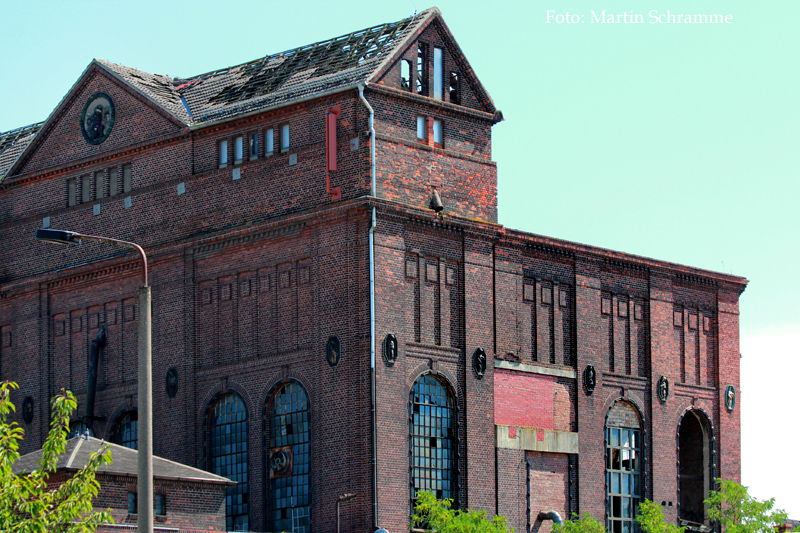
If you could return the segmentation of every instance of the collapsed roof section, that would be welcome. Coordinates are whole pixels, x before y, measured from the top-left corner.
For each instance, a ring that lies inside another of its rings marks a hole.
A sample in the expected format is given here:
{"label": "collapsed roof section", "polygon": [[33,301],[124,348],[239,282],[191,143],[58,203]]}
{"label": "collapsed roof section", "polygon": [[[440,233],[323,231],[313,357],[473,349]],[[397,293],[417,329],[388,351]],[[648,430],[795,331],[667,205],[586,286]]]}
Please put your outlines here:
{"label": "collapsed roof section", "polygon": [[6,132],[0,133],[0,182],[14,163],[34,138],[45,122],[40,122],[31,125]]}

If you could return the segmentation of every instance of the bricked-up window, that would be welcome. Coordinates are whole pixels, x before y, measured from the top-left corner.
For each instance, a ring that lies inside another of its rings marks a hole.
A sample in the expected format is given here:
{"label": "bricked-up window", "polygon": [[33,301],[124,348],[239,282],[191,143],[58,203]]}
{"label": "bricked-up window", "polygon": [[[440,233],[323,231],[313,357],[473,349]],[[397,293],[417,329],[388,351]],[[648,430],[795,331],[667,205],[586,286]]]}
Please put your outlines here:
{"label": "bricked-up window", "polygon": [[280,142],[281,152],[285,152],[289,150],[290,143],[289,130],[289,124],[285,124],[281,126],[280,137]]}
{"label": "bricked-up window", "polygon": [[131,192],[132,188],[132,168],[130,164],[123,165],[123,192],[126,193]]}
{"label": "bricked-up window", "polygon": [[443,61],[443,50],[439,48],[434,47],[433,60],[433,98],[439,100],[443,100],[443,84],[444,80]]}
{"label": "bricked-up window", "polygon": [[411,89],[411,63],[407,60],[401,60],[401,79],[400,81],[401,89],[408,91],[412,90]]}
{"label": "bricked-up window", "polygon": [[449,78],[449,87],[448,89],[450,102],[454,104],[460,104],[460,92],[459,73],[455,71],[451,71]]}
{"label": "bricked-up window", "polygon": [[433,138],[435,146],[442,148],[443,146],[443,121],[439,119],[433,119]]}
{"label": "bricked-up window", "polygon": [[228,163],[228,140],[221,140],[218,145],[218,153],[219,151],[218,163],[220,168],[225,168]]}
{"label": "bricked-up window", "polygon": [[296,382],[289,382],[279,386],[272,399],[269,414],[270,475],[272,511],[272,531],[288,531],[300,533],[309,533],[311,520],[310,513],[310,436],[308,402],[308,397],[302,385]]}
{"label": "bricked-up window", "polygon": [[119,193],[118,171],[119,170],[115,167],[109,169],[109,196],[115,196]]}
{"label": "bricked-up window", "polygon": [[426,117],[422,116],[417,116],[417,138],[420,140],[427,140],[427,128],[426,124],[427,122]]}
{"label": "bricked-up window", "polygon": [[643,463],[641,425],[635,408],[629,403],[620,401],[613,406],[609,413],[606,430],[606,487],[607,499],[606,504],[608,521],[607,528],[610,533],[634,533],[640,530],[635,520],[641,498],[641,483]]}
{"label": "bricked-up window", "polygon": [[267,156],[272,155],[274,151],[274,130],[271,128],[266,130],[265,137],[265,151]]}
{"label": "bricked-up window", "polygon": [[410,408],[411,484],[412,510],[418,491],[427,490],[432,492],[438,499],[451,498],[457,501],[457,480],[456,473],[457,459],[456,418],[455,401],[446,384],[430,373],[420,377],[413,386],[410,396]]}
{"label": "bricked-up window", "polygon": [[82,192],[82,203],[92,202],[92,175],[83,176],[81,186]]}
{"label": "bricked-up window", "polygon": [[427,96],[428,94],[428,76],[427,53],[427,44],[419,42],[417,44],[417,56],[416,89],[417,94]]}
{"label": "bricked-up window", "polygon": [[240,396],[234,393],[227,393],[217,400],[211,409],[209,420],[210,454],[210,470],[214,473],[238,482],[235,486],[226,488],[226,523],[227,531],[248,531],[249,496],[248,483],[248,435],[246,406]]}
{"label": "bricked-up window", "polygon": [[258,137],[258,133],[251,133],[249,137],[249,156],[250,160],[254,160],[258,158],[259,142]]}
{"label": "bricked-up window", "polygon": [[73,206],[77,205],[77,178],[73,178],[68,180],[67,185],[68,183],[68,206]]}
{"label": "bricked-up window", "polygon": [[123,415],[114,429],[112,436],[112,442],[133,449],[138,449],[138,417],[137,413],[133,411],[129,411]]}
{"label": "bricked-up window", "polygon": [[243,158],[243,136],[239,136],[234,139],[234,164],[238,164],[242,162]]}

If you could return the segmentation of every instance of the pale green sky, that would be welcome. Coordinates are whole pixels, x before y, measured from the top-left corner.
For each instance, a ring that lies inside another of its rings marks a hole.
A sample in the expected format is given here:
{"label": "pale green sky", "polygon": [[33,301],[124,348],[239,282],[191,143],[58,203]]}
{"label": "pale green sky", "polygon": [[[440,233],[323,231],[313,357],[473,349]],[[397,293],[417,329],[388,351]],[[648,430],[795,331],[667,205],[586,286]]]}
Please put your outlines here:
{"label": "pale green sky", "polygon": [[[499,163],[500,221],[509,227],[747,277],[751,281],[741,300],[744,482],[760,497],[776,496],[793,517],[800,519],[800,462],[791,454],[777,453],[773,431],[792,449],[800,439],[796,415],[778,416],[796,405],[796,383],[800,370],[800,300],[797,203],[800,199],[797,171],[800,167],[798,81],[800,1],[681,2],[544,0],[516,1],[440,0],[437,4],[475,71],[507,119],[493,130],[494,159]],[[306,0],[284,1],[19,1],[3,3],[0,99],[0,132],[45,119],[95,56],[163,75],[190,76],[385,22],[398,20],[431,6],[419,0],[373,1]],[[659,14],[718,13],[733,15],[730,25],[648,24],[653,9]],[[592,24],[604,9],[607,14],[642,14],[644,24]],[[547,11],[583,16],[583,24],[547,24]]]}

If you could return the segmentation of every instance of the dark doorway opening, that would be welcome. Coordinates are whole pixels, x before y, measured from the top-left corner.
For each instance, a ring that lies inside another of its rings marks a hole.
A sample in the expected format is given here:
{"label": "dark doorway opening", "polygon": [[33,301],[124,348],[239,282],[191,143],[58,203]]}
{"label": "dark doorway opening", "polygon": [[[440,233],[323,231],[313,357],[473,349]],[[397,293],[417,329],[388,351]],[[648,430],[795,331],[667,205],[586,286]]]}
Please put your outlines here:
{"label": "dark doorway opening", "polygon": [[683,417],[679,430],[679,479],[680,501],[679,516],[682,526],[688,526],[690,530],[703,530],[701,526],[708,524],[705,507],[703,501],[708,497],[711,483],[710,474],[711,447],[708,421],[702,412],[695,410],[689,410]]}

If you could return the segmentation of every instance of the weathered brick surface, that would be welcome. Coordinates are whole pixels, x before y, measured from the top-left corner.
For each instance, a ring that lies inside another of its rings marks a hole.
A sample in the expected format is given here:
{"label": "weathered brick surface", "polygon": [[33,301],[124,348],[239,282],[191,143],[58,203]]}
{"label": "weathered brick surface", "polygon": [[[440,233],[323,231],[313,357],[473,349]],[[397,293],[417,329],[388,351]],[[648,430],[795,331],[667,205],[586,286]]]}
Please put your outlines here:
{"label": "weathered brick surface", "polygon": [[[247,405],[251,529],[268,530],[270,505],[265,413],[275,386],[290,378],[302,383],[310,398],[312,514],[315,532],[334,529],[336,496],[351,491],[359,496],[342,505],[342,530],[365,531],[376,525],[402,532],[409,520],[409,393],[416,379],[430,371],[446,383],[457,401],[458,505],[506,514],[514,526],[550,530],[526,509],[530,492],[538,510],[583,511],[605,517],[605,424],[609,408],[622,398],[638,409],[645,441],[644,496],[664,503],[669,520],[678,518],[678,426],[687,409],[702,410],[717,444],[713,459],[716,476],[740,478],[740,405],[729,413],[722,398],[727,384],[738,388],[738,297],[747,280],[510,230],[497,225],[497,172],[491,157],[491,116],[480,109],[474,86],[463,89],[464,108],[401,91],[396,64],[365,95],[375,109],[376,140],[368,136],[368,112],[353,90],[193,130],[177,128],[166,116],[104,74],[90,75],[44,133],[19,174],[5,179],[0,187],[0,376],[21,383],[14,400],[35,400],[25,450],[38,448],[47,433],[49,397],[62,387],[74,389],[83,407],[89,344],[105,323],[109,340],[100,366],[96,434],[109,439],[118,419],[136,406],[137,257],[100,243],[61,248],[32,241],[47,216],[51,226],[136,241],[148,251],[153,291],[155,454],[194,466],[208,467],[208,410],[220,393],[236,391]],[[495,448],[495,424],[579,432],[577,473],[568,455]],[[88,96],[102,89],[113,97],[118,119],[110,139],[98,147],[84,145],[77,118]],[[112,170],[132,165],[132,191],[69,207],[67,181],[102,171],[107,194]],[[325,187],[324,111],[339,104],[337,168],[330,186],[341,187],[342,199],[335,202]],[[372,423],[368,233],[375,208],[375,427]],[[444,142],[416,138],[417,116],[443,120]],[[341,361],[333,368],[325,361],[326,340],[335,334],[342,343]],[[377,200],[370,198],[370,142],[376,143]],[[390,332],[399,340],[397,361],[385,360],[383,341]],[[179,374],[178,395],[167,397],[165,375],[173,367]],[[438,25],[421,37],[433,45],[450,46]],[[533,372],[494,368],[494,360],[535,365]],[[596,368],[596,389],[589,394],[581,378],[588,364]],[[474,356],[479,347],[488,354],[485,375],[475,374]],[[237,165],[232,156],[235,137],[244,136],[245,160]],[[290,149],[281,154],[278,133],[282,123],[290,126]],[[259,133],[258,157],[249,161],[246,136]],[[663,403],[656,395],[661,375],[670,381],[670,395]],[[228,141],[228,166],[219,169],[218,145]],[[435,188],[445,207],[440,215],[428,208]],[[275,152],[265,153],[264,134],[275,131]],[[450,47],[444,69],[464,63]]]}

